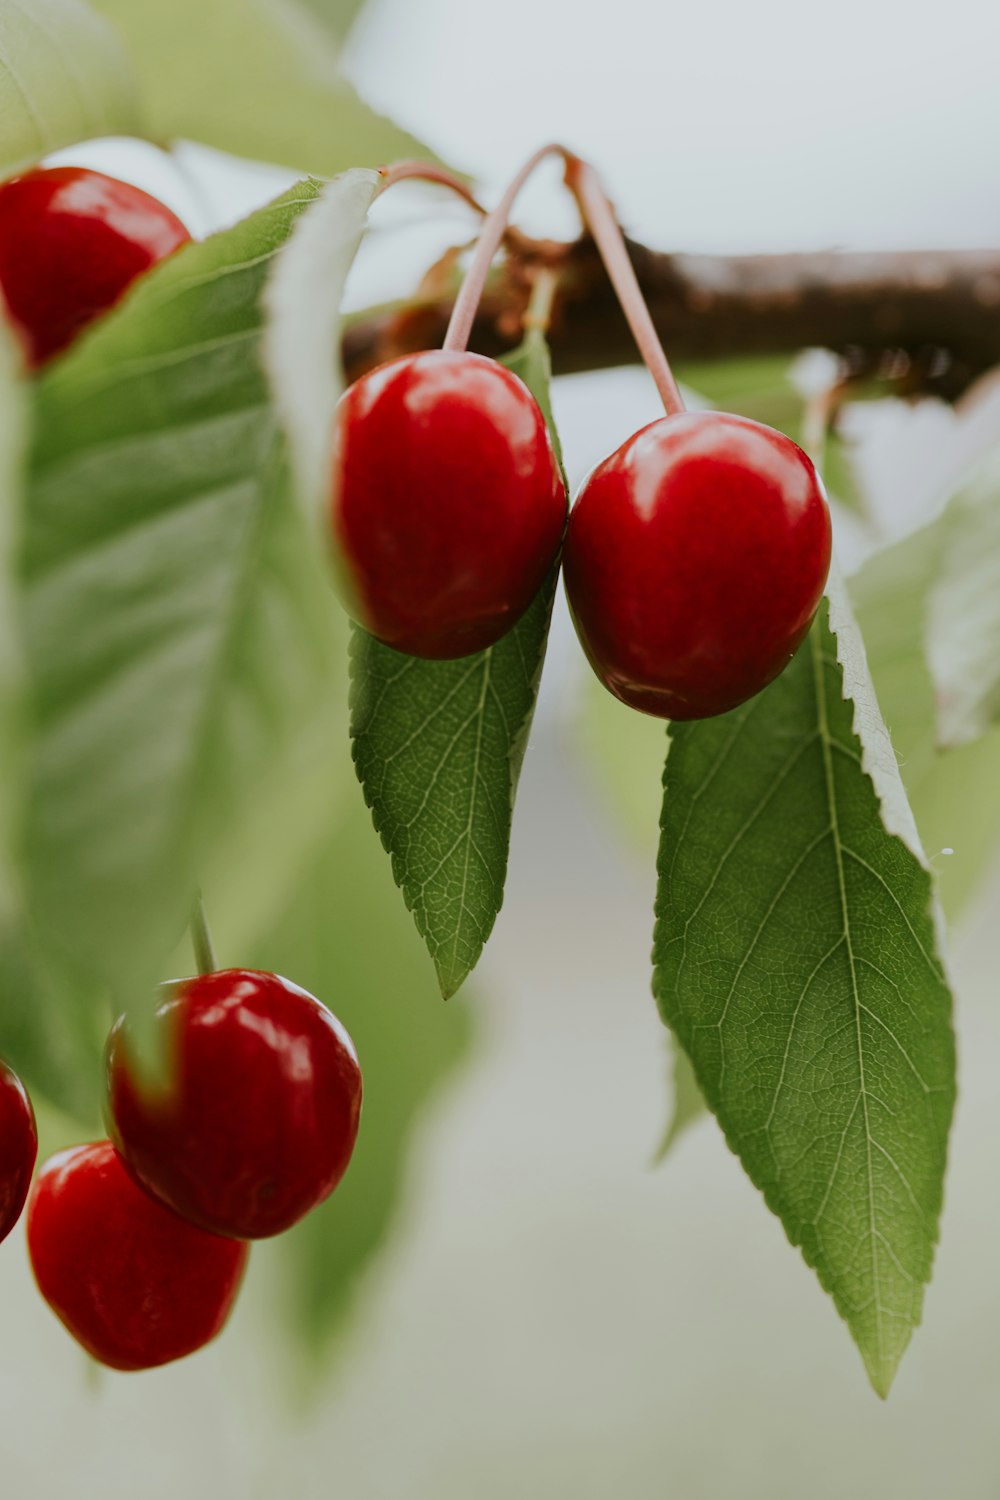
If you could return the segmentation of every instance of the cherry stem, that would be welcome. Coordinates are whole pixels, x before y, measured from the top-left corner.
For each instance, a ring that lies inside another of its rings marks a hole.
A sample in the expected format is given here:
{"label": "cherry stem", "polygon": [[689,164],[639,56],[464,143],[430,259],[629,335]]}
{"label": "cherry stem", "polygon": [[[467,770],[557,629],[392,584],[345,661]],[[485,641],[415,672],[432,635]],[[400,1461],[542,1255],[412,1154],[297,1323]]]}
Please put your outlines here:
{"label": "cherry stem", "polygon": [[586,161],[567,152],[565,156],[565,180],[576,199],[586,226],[594,240],[637,346],[653,379],[668,415],[679,414],[685,410],[685,405],[642,293],[613,207],[594,168]]}
{"label": "cherry stem", "polygon": [[461,352],[466,349],[491,265],[506,232],[514,201],[530,175],[544,159],[553,154],[561,156],[565,165],[565,182],[577,202],[583,222],[596,244],[635,341],[669,416],[685,411],[685,405],[639,285],[613,207],[593,166],[558,143],[551,143],[537,150],[518,171],[495,208],[487,215],[466,276],[456,300],[442,348]]}
{"label": "cherry stem", "polygon": [[567,159],[566,149],[557,144],[548,144],[537,151],[526,161],[512,180],[495,208],[487,215],[464,281],[455,302],[442,346],[446,350],[461,352],[466,349],[491,265],[506,232],[514,202],[524,184],[540,163],[551,154],[558,154]]}
{"label": "cherry stem", "polygon": [[198,889],[193,906],[190,927],[196,965],[200,976],[216,971],[218,967],[202,894]]}
{"label": "cherry stem", "polygon": [[407,180],[421,180],[445,186],[451,190],[476,212],[485,217],[486,211],[463,180],[442,166],[417,159],[409,158],[378,168],[381,180],[380,193],[400,182]]}

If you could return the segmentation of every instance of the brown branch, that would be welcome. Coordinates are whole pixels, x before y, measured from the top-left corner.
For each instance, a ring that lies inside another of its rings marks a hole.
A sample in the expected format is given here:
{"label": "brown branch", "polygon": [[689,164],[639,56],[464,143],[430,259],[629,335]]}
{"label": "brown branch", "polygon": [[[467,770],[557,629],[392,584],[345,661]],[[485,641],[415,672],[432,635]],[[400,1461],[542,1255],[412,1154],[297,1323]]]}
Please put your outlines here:
{"label": "brown branch", "polygon": [[[1000,361],[1000,251],[833,252],[739,257],[659,253],[630,242],[630,254],[667,353],[677,362],[825,347],[843,355],[847,376],[878,375],[906,394],[925,390],[954,400],[980,375]],[[554,366],[557,374],[636,362],[635,347],[590,241],[565,246],[517,238],[483,300],[470,346],[495,356],[516,342],[535,266],[556,265],[561,284],[550,334]],[[343,349],[349,378],[397,354],[440,345],[450,312],[450,296],[438,295],[350,328]]]}

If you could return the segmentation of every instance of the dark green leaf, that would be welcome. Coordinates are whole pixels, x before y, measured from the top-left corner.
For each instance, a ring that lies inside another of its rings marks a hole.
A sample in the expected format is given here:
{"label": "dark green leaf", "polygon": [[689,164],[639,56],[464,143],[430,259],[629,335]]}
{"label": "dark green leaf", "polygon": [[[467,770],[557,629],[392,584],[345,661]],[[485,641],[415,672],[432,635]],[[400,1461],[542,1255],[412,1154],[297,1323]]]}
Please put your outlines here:
{"label": "dark green leaf", "polygon": [[948,1131],[954,1102],[954,1056],[949,993],[938,956],[931,883],[866,673],[862,646],[844,606],[837,602],[832,632],[825,604],[810,636],[786,672],[759,697],[722,718],[672,726],[662,818],[654,986],[662,1013],[691,1057],[700,1087],[746,1169],[847,1320],[877,1392],[885,1395],[920,1314],[937,1236]]}
{"label": "dark green leaf", "polygon": [[[517,626],[491,649],[455,661],[433,662],[402,655],[380,644],[360,628],[354,628],[351,657],[351,717],[355,762],[373,820],[392,861],[392,872],[435,964],[444,997],[454,993],[478,961],[502,903],[515,793],[541,675],[554,589],[554,574]],[[541,335],[534,331],[506,362],[531,387],[548,419],[548,351]]]}

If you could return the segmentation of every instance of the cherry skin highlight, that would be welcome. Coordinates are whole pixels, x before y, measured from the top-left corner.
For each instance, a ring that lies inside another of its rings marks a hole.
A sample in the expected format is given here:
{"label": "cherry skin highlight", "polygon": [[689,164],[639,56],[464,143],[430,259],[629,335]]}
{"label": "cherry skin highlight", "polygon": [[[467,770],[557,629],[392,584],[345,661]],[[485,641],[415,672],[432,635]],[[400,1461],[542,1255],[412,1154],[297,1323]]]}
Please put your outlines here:
{"label": "cherry skin highlight", "polygon": [[309,993],[271,973],[226,969],[170,985],[154,1019],[173,1079],[165,1094],[144,1090],[132,1071],[126,1025],[121,1019],[110,1034],[108,1050],[108,1128],[131,1174],[143,1188],[185,1218],[207,1230],[248,1240],[280,1234],[330,1195],[347,1169],[357,1136],[362,1094],[362,1075],[351,1039],[335,1017]]}
{"label": "cherry skin highlight", "polygon": [[185,226],[165,205],[133,185],[82,167],[39,168],[0,185],[0,288],[14,324],[23,335],[29,362],[34,369],[67,347],[87,324],[114,305],[135,278],[191,239]]}
{"label": "cherry skin highlight", "polygon": [[17,1223],[27,1197],[37,1153],[37,1137],[35,1119],[29,1096],[19,1078],[4,1062],[0,1061],[0,1243],[4,1240]]}
{"label": "cherry skin highlight", "polygon": [[807,632],[825,587],[831,552],[830,518],[822,483],[806,453],[781,433],[745,418],[716,412],[687,412],[660,419],[635,434],[586,479],[570,516],[564,552],[566,593],[581,642],[598,677],[615,696],[642,712],[670,719],[696,719],[726,712],[758,693],[786,667]]}
{"label": "cherry skin highlight", "polygon": [[162,1365],[199,1350],[221,1331],[233,1306],[247,1261],[248,1247],[238,1241],[204,1233],[152,1200],[131,1180],[109,1140],[69,1149],[44,1165],[30,1198],[27,1223],[28,1250],[39,1291],[70,1332],[93,1357],[116,1370],[133,1371]]}
{"label": "cherry skin highlight", "polygon": [[537,594],[556,557],[566,522],[565,490],[542,413],[524,382],[497,362],[469,352],[432,350],[394,360],[362,376],[342,397],[335,414],[331,518],[336,569],[345,609],[380,641],[400,651],[431,659],[457,658],[491,646],[514,626]]}

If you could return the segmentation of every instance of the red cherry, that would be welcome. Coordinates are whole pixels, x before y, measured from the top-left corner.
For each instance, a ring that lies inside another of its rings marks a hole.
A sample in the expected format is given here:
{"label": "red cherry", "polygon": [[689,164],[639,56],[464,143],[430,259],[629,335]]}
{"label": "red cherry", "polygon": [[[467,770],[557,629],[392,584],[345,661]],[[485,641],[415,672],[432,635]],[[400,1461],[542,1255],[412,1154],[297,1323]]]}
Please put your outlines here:
{"label": "red cherry", "polygon": [[84,326],[114,305],[135,278],[190,239],[186,227],[164,204],[132,185],[85,168],[39,168],[0,185],[0,286],[12,319],[25,336],[29,361],[34,368],[69,345]]}
{"label": "red cherry", "polygon": [[30,1099],[21,1081],[7,1065],[0,1060],[0,1243],[4,1240],[17,1223],[26,1200],[37,1153],[37,1135],[34,1115]]}
{"label": "red cherry", "polygon": [[341,398],[335,415],[332,525],[341,591],[347,611],[378,639],[400,651],[432,659],[458,658],[492,645],[512,627],[534,599],[555,558],[565,526],[565,491],[543,416],[531,392],[515,374],[490,359],[466,352],[432,350],[394,360],[362,376]]}
{"label": "red cherry", "polygon": [[724,713],[759,692],[786,667],[807,631],[822,595],[830,563],[831,525],[822,483],[806,453],[778,431],[737,416],[712,412],[688,412],[663,418],[640,430],[588,477],[571,512],[564,551],[565,589],[581,642],[597,675],[613,694],[636,709],[664,718],[693,719]]}
{"label": "red cherry", "polygon": [[118,1370],[136,1370],[162,1365],[196,1351],[221,1332],[234,1303],[247,1260],[247,1245],[203,1232],[149,1198],[129,1177],[109,1140],[72,1148],[52,1158],[43,1168],[33,1190],[27,1220],[28,1246],[35,1277],[42,1295],[79,1343],[100,1361]]}
{"label": "red cherry", "polygon": [[353,1044],[336,1018],[308,993],[275,974],[228,969],[177,983],[155,1013],[162,1043],[177,1062],[173,1087],[164,1097],[142,1090],[130,1069],[126,1029],[121,1019],[110,1034],[108,1058],[108,1128],[136,1182],[185,1218],[206,1229],[244,1239],[268,1237],[283,1232],[331,1194],[349,1165],[358,1129],[362,1090],[361,1074]]}

